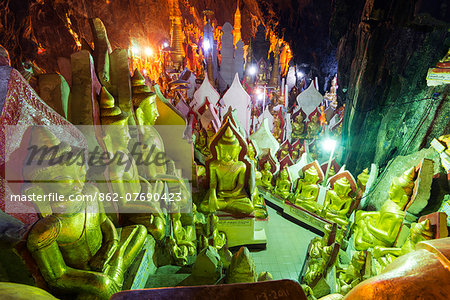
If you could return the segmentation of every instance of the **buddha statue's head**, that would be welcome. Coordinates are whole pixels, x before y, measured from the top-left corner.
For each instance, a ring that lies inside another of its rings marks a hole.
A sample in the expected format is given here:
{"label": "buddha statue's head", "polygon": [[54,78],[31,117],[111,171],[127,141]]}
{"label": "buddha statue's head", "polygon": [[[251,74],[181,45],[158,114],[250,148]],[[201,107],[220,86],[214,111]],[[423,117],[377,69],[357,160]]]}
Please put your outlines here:
{"label": "buddha statue's head", "polygon": [[270,171],[271,169],[271,165],[267,160],[264,165],[264,170],[266,171]]}
{"label": "buddha statue's head", "polygon": [[413,243],[416,244],[421,241],[433,239],[434,233],[429,219],[427,219],[423,221],[418,223],[414,223],[411,225],[410,232],[410,238]]}
{"label": "buddha statue's head", "polygon": [[331,166],[328,173],[328,177],[331,177],[335,175],[336,174],[335,171],[334,166]]}
{"label": "buddha statue's head", "polygon": [[111,151],[114,150],[126,149],[131,138],[129,133],[128,124],[128,114],[122,111],[119,107],[115,105],[114,99],[111,94],[107,91],[105,87],[102,87],[100,95],[100,112],[101,120],[105,143],[107,144],[107,147],[112,147]]}
{"label": "buddha statue's head", "polygon": [[[66,201],[51,201],[50,204],[53,212],[67,212],[71,209],[77,209],[80,203],[72,203],[71,201],[67,201],[71,195],[75,196],[82,193],[85,181],[86,171],[83,151],[73,149],[69,144],[62,142],[50,131],[45,127],[37,126],[32,128],[30,142],[30,146],[37,146],[39,150],[48,147],[49,151],[41,151],[42,155],[29,156],[23,169],[23,176],[24,180],[27,185],[25,193],[27,192],[44,195],[49,195],[53,193],[57,195],[62,195]],[[45,206],[38,205],[40,208]]]}
{"label": "buddha statue's head", "polygon": [[414,185],[415,168],[413,167],[404,172],[401,176],[393,178],[389,191],[389,196],[391,200],[397,204],[403,209],[412,193]]}
{"label": "buddha statue's head", "polygon": [[145,84],[145,80],[137,69],[136,69],[133,76],[131,80],[132,86],[132,97],[133,105],[135,109],[136,117],[139,125],[155,125],[157,119],[159,115],[156,104],[156,94],[150,91],[150,87]]}
{"label": "buddha statue's head", "polygon": [[319,179],[319,177],[317,169],[313,166],[312,166],[306,170],[304,174],[304,181],[307,183],[311,183],[316,184]]}
{"label": "buddha statue's head", "polygon": [[346,177],[342,177],[334,182],[333,190],[337,193],[337,195],[341,197],[348,196],[351,190],[351,186],[349,181]]}
{"label": "buddha statue's head", "polygon": [[217,157],[218,160],[227,163],[237,161],[240,152],[242,148],[239,143],[239,142],[234,133],[230,127],[228,127],[216,145]]}

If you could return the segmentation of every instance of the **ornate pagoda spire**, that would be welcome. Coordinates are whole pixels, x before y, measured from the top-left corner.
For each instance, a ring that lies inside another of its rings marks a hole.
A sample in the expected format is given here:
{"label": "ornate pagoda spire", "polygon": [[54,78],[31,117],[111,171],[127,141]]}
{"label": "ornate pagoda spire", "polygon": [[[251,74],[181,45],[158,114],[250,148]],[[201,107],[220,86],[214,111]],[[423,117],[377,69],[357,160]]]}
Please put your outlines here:
{"label": "ornate pagoda spire", "polygon": [[237,4],[237,8],[234,17],[233,38],[233,43],[236,48],[236,46],[237,42],[242,39],[241,36],[241,15],[239,7],[239,0],[238,0]]}

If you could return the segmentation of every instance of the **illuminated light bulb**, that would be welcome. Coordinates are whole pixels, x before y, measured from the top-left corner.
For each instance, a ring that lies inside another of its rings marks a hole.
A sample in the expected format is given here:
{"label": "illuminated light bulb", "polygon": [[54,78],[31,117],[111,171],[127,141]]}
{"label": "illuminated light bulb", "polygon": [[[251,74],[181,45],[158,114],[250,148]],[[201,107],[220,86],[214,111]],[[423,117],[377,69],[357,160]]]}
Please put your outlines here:
{"label": "illuminated light bulb", "polygon": [[256,66],[252,65],[254,66],[250,66],[248,72],[250,75],[255,75],[257,71],[257,70]]}
{"label": "illuminated light bulb", "polygon": [[257,95],[262,93],[263,92],[259,89],[256,89],[255,91],[255,95],[256,93]]}
{"label": "illuminated light bulb", "polygon": [[147,70],[145,69],[143,69],[143,74],[146,75],[147,74]]}
{"label": "illuminated light bulb", "polygon": [[257,100],[263,100],[264,96],[263,94],[258,94],[257,98],[259,99]]}
{"label": "illuminated light bulb", "polygon": [[145,54],[148,56],[152,56],[153,55],[153,51],[152,48],[148,47],[145,49]]}
{"label": "illuminated light bulb", "polygon": [[170,45],[166,42],[164,42],[163,45],[164,48],[166,48]]}
{"label": "illuminated light bulb", "polygon": [[211,48],[211,44],[210,44],[209,40],[205,39],[203,42],[203,47],[205,51],[207,51]]}
{"label": "illuminated light bulb", "polygon": [[335,148],[337,143],[335,140],[328,138],[326,138],[326,139],[322,141],[322,148],[327,151],[334,151]]}
{"label": "illuminated light bulb", "polygon": [[304,77],[304,73],[300,71],[298,72],[297,73],[297,77],[302,78]]}

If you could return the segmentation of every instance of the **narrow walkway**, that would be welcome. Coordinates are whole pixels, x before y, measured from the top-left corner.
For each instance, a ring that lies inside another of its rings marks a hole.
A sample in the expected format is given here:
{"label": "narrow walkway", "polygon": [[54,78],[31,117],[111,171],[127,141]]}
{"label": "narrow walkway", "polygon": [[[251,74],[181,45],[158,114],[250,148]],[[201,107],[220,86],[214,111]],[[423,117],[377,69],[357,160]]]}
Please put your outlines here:
{"label": "narrow walkway", "polygon": [[268,207],[269,218],[268,227],[266,228],[267,244],[266,250],[251,252],[255,262],[257,274],[264,271],[270,272],[273,276],[275,280],[280,279],[290,279],[297,280],[302,267],[310,240],[317,236],[317,235],[306,229],[284,218],[273,209]]}

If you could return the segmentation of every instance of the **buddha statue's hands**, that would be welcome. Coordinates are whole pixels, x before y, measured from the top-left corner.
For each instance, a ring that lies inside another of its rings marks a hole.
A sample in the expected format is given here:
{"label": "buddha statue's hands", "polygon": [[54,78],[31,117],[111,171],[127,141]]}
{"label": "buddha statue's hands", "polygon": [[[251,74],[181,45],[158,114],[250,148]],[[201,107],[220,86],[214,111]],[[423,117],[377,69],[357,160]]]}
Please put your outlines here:
{"label": "buddha statue's hands", "polygon": [[114,254],[117,249],[119,243],[118,240],[112,240],[103,245],[91,259],[89,263],[90,266],[92,270],[100,272],[105,272],[108,267],[108,263]]}

